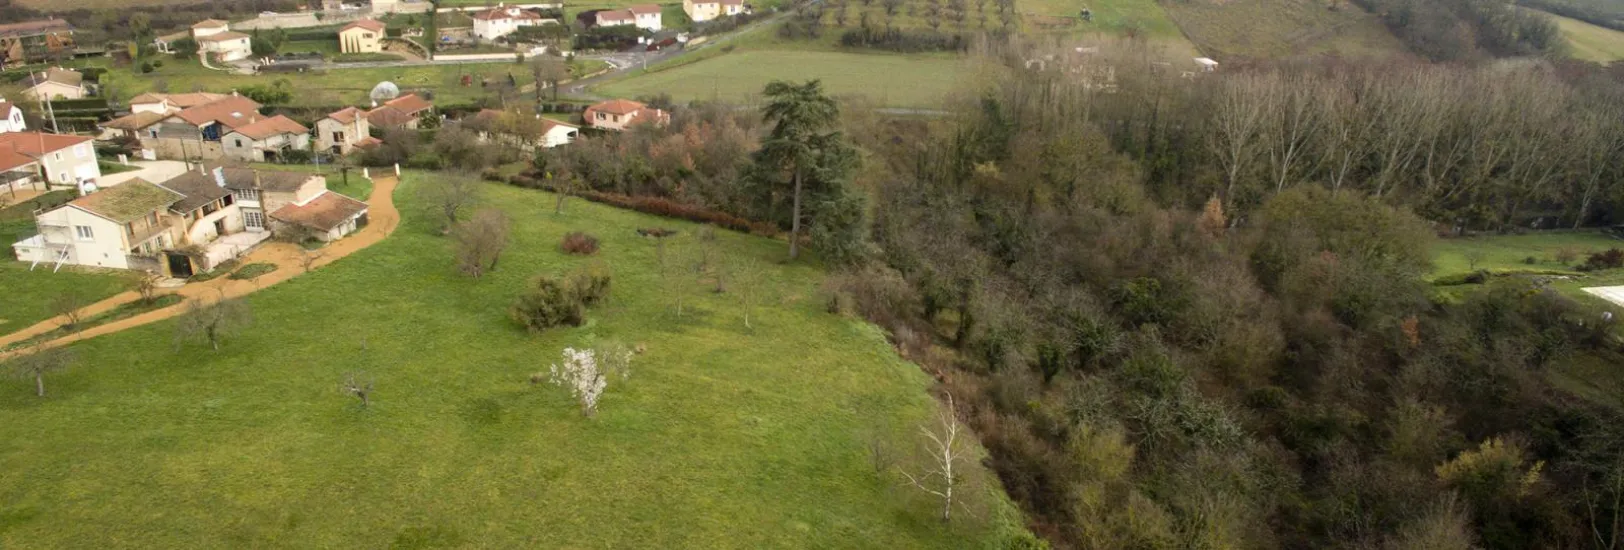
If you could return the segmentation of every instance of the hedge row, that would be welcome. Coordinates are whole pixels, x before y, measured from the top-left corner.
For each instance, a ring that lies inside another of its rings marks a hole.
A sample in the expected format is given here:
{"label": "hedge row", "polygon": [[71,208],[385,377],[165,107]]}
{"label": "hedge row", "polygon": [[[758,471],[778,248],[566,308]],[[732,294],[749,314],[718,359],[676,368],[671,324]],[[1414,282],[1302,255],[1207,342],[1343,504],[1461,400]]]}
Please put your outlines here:
{"label": "hedge row", "polygon": [[[755,221],[699,206],[683,203],[660,197],[635,196],[589,190],[573,194],[589,201],[650,214],[708,224],[736,231],[775,237],[781,230],[774,224]],[[542,189],[557,192],[557,190],[543,181],[525,174],[509,177],[509,184],[527,188]]]}

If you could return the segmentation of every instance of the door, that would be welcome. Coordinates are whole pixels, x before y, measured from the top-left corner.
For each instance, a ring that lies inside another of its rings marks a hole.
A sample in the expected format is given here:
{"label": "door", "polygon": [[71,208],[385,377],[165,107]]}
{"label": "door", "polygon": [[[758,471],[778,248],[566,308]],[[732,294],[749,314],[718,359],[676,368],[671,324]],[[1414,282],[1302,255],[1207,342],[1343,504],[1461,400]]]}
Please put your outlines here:
{"label": "door", "polygon": [[193,270],[190,257],[184,254],[172,252],[167,252],[170,276],[177,278],[190,278],[193,274]]}
{"label": "door", "polygon": [[213,221],[217,236],[222,236],[226,235],[226,225],[224,219],[221,219]]}

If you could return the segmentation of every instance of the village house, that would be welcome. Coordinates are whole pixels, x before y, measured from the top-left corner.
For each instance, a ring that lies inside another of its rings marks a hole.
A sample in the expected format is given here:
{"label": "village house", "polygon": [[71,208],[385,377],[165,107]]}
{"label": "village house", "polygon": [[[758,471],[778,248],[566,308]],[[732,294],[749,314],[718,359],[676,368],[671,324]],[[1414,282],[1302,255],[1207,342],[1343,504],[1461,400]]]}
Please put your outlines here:
{"label": "village house", "polygon": [[197,42],[200,54],[211,55],[222,62],[231,62],[249,58],[252,54],[251,37],[246,34],[229,30],[229,22],[211,19],[200,22],[191,27],[192,37]]}
{"label": "village house", "polygon": [[639,4],[616,10],[603,10],[596,12],[596,26],[603,27],[634,25],[639,28],[654,32],[662,30],[662,15],[660,6],[652,4]]}
{"label": "village house", "polygon": [[[33,132],[10,132],[0,134],[0,152],[25,156],[37,163],[33,169],[47,183],[46,187],[55,186],[59,188],[82,189],[84,184],[95,182],[101,175],[91,137]],[[13,161],[19,160],[17,156],[10,156]],[[11,170],[21,169],[15,165]]]}
{"label": "village house", "polygon": [[15,104],[0,98],[0,133],[17,132],[25,131],[27,128],[23,111]]}
{"label": "village house", "polygon": [[351,23],[340,29],[338,33],[341,53],[377,53],[383,51],[383,42],[386,32],[386,24],[373,19],[362,19]]}
{"label": "village house", "polygon": [[67,21],[59,19],[49,19],[5,24],[0,26],[0,69],[8,68],[15,64],[21,64],[61,58],[72,54],[75,47],[72,27]]}
{"label": "village house", "polygon": [[366,116],[370,125],[382,128],[400,128],[417,129],[423,116],[432,113],[433,104],[427,100],[416,94],[407,94],[388,101],[380,105],[376,105]]}
{"label": "village house", "polygon": [[624,130],[636,124],[650,123],[658,125],[663,125],[669,123],[670,115],[662,110],[651,108],[640,102],[619,99],[593,104],[582,113],[587,126],[600,129],[618,131]]}
{"label": "village house", "polygon": [[515,7],[498,6],[490,9],[476,12],[472,14],[474,34],[484,40],[493,41],[514,32],[520,27],[537,25],[556,22],[549,19],[545,19],[535,12]]}
{"label": "village house", "polygon": [[23,87],[23,94],[37,100],[81,99],[87,95],[82,73],[72,70],[53,67],[30,75],[19,83]]}
{"label": "village house", "polygon": [[535,115],[533,121],[525,117],[530,116],[516,113],[506,113],[497,110],[483,109],[479,113],[464,118],[461,122],[467,129],[477,132],[481,141],[497,140],[515,144],[527,150],[537,147],[551,148],[572,143],[578,135],[579,127]]}
{"label": "village house", "polygon": [[20,152],[13,146],[0,147],[0,194],[14,202],[22,192],[31,195],[47,191],[47,186],[40,176],[41,172],[38,160]]}
{"label": "village house", "polygon": [[224,158],[227,154],[221,139],[233,131],[267,119],[258,113],[259,104],[245,97],[234,95],[204,94],[178,94],[174,95],[144,94],[131,101],[132,114],[106,123],[103,127],[140,139],[143,157],[188,160],[210,160]]}
{"label": "village house", "polygon": [[704,22],[713,20],[719,17],[736,15],[745,13],[743,0],[684,0],[683,7],[685,14],[694,22]]}
{"label": "village house", "polygon": [[259,119],[246,125],[232,129],[221,138],[224,157],[249,162],[275,162],[286,156],[289,151],[310,151],[310,140],[309,129],[283,115],[278,115],[273,117]]}
{"label": "village house", "polygon": [[349,154],[361,141],[370,137],[370,123],[367,118],[367,112],[354,107],[348,107],[330,114],[316,122],[316,146],[319,150],[341,155]]}
{"label": "village house", "polygon": [[172,180],[190,186],[206,183],[217,184],[230,192],[239,211],[245,231],[258,233],[284,231],[291,225],[299,225],[321,240],[331,241],[353,232],[366,224],[367,205],[363,202],[329,190],[324,176],[315,173],[228,167],[216,167],[187,173]]}

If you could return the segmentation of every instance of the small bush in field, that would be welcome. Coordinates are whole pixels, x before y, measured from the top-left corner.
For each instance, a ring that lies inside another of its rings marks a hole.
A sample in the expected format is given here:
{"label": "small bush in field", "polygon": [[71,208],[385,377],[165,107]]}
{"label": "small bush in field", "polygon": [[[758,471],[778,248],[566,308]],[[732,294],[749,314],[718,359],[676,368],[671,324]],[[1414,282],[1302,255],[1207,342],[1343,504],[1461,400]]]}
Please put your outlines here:
{"label": "small bush in field", "polygon": [[1578,258],[1579,252],[1573,248],[1569,247],[1564,247],[1556,251],[1555,256],[1555,260],[1559,263],[1566,264],[1570,264]]}
{"label": "small bush in field", "polygon": [[596,253],[599,248],[599,242],[597,238],[589,234],[577,231],[566,234],[561,243],[561,247],[563,251],[570,254],[585,255],[591,255]]}
{"label": "small bush in field", "polygon": [[1586,262],[1582,267],[1586,270],[1594,270],[1611,269],[1624,267],[1624,250],[1614,248],[1603,252],[1599,252],[1591,255],[1587,258]]}
{"label": "small bush in field", "polygon": [[534,333],[562,325],[579,326],[585,322],[585,309],[603,302],[609,295],[612,277],[605,267],[592,266],[565,276],[540,276],[532,281],[529,288],[522,293],[510,308],[510,317]]}

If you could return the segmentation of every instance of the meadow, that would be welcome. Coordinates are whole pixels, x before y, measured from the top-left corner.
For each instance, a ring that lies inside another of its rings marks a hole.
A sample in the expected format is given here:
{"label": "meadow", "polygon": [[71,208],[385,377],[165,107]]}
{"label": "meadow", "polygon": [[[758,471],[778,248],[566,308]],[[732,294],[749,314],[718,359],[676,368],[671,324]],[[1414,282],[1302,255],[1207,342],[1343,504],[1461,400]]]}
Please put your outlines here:
{"label": "meadow", "polygon": [[1579,59],[1601,63],[1607,63],[1624,58],[1624,32],[1596,25],[1583,21],[1553,14],[1545,13],[1557,22],[1562,34],[1568,43],[1570,55]]}
{"label": "meadow", "polygon": [[[1527,271],[1531,270],[1572,271],[1575,265],[1584,261],[1589,254],[1613,248],[1624,247],[1624,241],[1598,231],[1561,231],[1516,235],[1503,235],[1438,239],[1434,245],[1434,267],[1431,278],[1462,274],[1481,269],[1493,271]],[[1577,260],[1564,263],[1557,260],[1558,253],[1565,249],[1577,255]]]}
{"label": "meadow", "polygon": [[594,88],[598,94],[617,97],[635,97],[665,93],[680,101],[715,100],[747,104],[752,102],[769,81],[821,79],[830,94],[864,94],[883,105],[901,107],[938,107],[950,92],[958,88],[972,72],[967,62],[956,57],[941,55],[909,55],[807,51],[738,51],[697,62],[617,80]]}
{"label": "meadow", "polygon": [[1163,4],[1172,18],[1189,38],[1205,52],[1216,59],[1234,56],[1265,58],[1320,54],[1381,57],[1403,54],[1406,47],[1389,32],[1377,17],[1348,2],[1340,3],[1336,9],[1331,9],[1321,0],[1191,0]]}
{"label": "meadow", "polygon": [[[817,290],[824,271],[814,262],[783,265],[784,242],[719,231],[718,246],[726,262],[759,262],[767,287],[747,329],[737,294],[712,294],[699,280],[660,277],[654,243],[634,231],[647,226],[676,229],[666,252],[681,256],[696,226],[573,200],[559,216],[550,194],[490,184],[483,200],[512,217],[512,240],[498,270],[478,281],[459,274],[414,188],[435,175],[409,173],[396,197],[406,219],[394,236],[353,256],[249,296],[254,325],[213,352],[201,345],[174,345],[172,320],[75,344],[76,365],[47,379],[48,397],[36,398],[28,381],[4,380],[0,393],[0,547],[319,547],[990,548],[1020,520],[978,466],[969,473],[979,504],[963,519],[944,526],[934,504],[871,465],[863,433],[893,434],[900,466],[918,439],[916,428],[934,412],[930,378],[899,358],[874,326],[827,313]],[[587,324],[531,336],[507,319],[506,307],[534,275],[564,273],[596,261],[614,273],[611,302],[589,311]],[[558,359],[562,349],[612,341],[645,348],[632,362],[630,378],[611,382],[595,418],[584,418],[564,389],[528,381]],[[586,229],[603,241],[597,257],[567,256],[557,249],[562,234]],[[359,370],[376,382],[370,408],[337,389],[346,374]],[[683,316],[673,310],[676,296],[685,297]]]}

